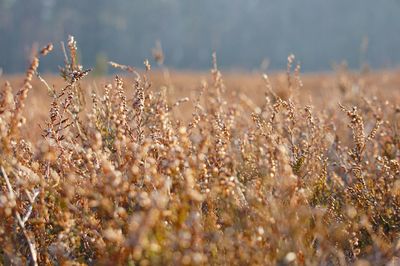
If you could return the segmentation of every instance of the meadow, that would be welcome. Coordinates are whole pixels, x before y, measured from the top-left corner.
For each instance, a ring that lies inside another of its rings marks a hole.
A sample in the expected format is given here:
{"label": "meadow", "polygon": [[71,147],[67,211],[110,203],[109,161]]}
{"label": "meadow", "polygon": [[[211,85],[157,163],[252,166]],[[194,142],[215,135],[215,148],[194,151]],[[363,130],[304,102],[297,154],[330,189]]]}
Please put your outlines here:
{"label": "meadow", "polygon": [[0,264],[9,265],[301,265],[386,265],[399,263],[400,249],[400,121],[399,70],[374,71],[370,70],[352,71],[340,65],[330,73],[303,74],[293,55],[287,57],[287,72],[267,73],[220,72],[216,55],[210,56],[211,71],[202,73],[171,71],[162,66],[162,55],[158,54],[155,59],[161,67],[153,67],[147,60],[137,68],[110,62],[119,74],[99,77],[78,62],[76,41],[71,36],[66,44],[65,61],[59,75],[40,75],[40,63],[54,47],[50,44],[33,54],[26,75],[0,76]]}

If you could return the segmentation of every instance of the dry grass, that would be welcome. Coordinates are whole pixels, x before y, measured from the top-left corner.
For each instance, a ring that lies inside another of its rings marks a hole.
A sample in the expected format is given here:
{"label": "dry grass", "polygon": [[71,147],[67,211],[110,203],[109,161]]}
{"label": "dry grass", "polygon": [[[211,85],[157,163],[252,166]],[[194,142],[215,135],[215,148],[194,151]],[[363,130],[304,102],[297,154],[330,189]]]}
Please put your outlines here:
{"label": "dry grass", "polygon": [[400,206],[399,152],[400,142],[398,127],[400,116],[399,98],[396,92],[399,83],[395,72],[356,74],[339,68],[336,75],[322,74],[301,79],[293,57],[288,57],[288,73],[268,76],[233,73],[222,75],[215,62],[209,75],[169,73],[137,72],[127,66],[113,65],[128,71],[126,75],[93,79],[76,61],[76,42],[71,38],[68,43],[68,53],[61,79],[53,77],[35,78],[40,58],[51,50],[51,46],[34,56],[25,78],[15,94],[13,89],[21,83],[20,77],[6,77],[12,81],[3,86],[0,101],[0,258],[1,264],[114,265],[249,265],[343,265],[355,263],[377,265],[388,263],[399,256]]}

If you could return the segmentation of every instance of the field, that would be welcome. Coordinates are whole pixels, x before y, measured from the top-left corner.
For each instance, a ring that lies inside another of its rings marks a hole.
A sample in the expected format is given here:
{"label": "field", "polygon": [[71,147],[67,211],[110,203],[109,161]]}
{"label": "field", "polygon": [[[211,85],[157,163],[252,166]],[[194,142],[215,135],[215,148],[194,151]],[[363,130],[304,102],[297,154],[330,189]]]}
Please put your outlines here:
{"label": "field", "polygon": [[399,263],[400,243],[400,139],[398,126],[400,121],[399,70],[350,72],[343,66],[330,73],[301,75],[294,57],[289,55],[286,72],[267,75],[260,73],[220,72],[215,55],[209,73],[171,72],[162,67],[152,70],[147,60],[140,72],[128,66],[110,63],[119,71],[119,75],[99,77],[79,65],[75,42],[70,38],[64,66],[59,75],[37,75],[39,64],[52,49],[51,44],[34,55],[25,76],[1,76],[0,119],[0,264],[65,265],[381,265]]}

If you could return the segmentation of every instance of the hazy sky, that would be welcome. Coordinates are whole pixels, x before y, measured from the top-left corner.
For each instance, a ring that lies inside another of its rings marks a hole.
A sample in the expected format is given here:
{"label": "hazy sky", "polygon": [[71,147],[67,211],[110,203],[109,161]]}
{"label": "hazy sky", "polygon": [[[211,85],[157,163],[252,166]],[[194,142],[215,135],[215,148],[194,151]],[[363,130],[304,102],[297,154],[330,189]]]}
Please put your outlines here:
{"label": "hazy sky", "polygon": [[250,70],[259,69],[262,62],[268,62],[269,69],[279,69],[284,68],[288,54],[294,53],[304,69],[309,71],[330,70],[333,63],[346,60],[352,68],[357,68],[363,63],[368,63],[375,68],[399,66],[400,60],[400,1],[394,0],[377,1],[373,0],[164,0],[89,0],[38,0],[34,1],[16,0],[0,0],[0,68],[7,72],[23,71],[30,48],[35,41],[42,45],[52,40],[56,45],[57,52],[44,62],[44,69],[52,69],[62,62],[62,56],[57,44],[70,34],[74,34],[78,41],[82,63],[92,67],[107,59],[133,65],[141,65],[144,59],[151,56],[156,42],[160,40],[166,56],[165,62],[169,67],[189,69],[208,69],[211,63],[211,54],[213,50],[217,51],[220,65],[226,69],[238,68]]}

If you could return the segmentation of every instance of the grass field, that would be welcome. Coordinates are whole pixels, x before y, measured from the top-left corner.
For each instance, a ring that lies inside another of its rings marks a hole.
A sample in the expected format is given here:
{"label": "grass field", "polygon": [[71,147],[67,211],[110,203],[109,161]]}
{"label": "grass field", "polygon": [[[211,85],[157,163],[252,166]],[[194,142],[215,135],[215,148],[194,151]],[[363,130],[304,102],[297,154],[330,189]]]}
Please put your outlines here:
{"label": "grass field", "polygon": [[399,263],[400,241],[400,138],[398,130],[400,120],[399,71],[391,70],[359,73],[340,68],[331,73],[301,75],[293,57],[288,57],[288,71],[267,76],[260,73],[220,73],[215,57],[210,72],[200,73],[151,70],[147,62],[140,73],[127,66],[112,64],[122,72],[117,76],[96,77],[77,62],[75,41],[69,39],[67,59],[60,76],[50,75],[37,76],[40,61],[53,47],[48,46],[34,56],[26,75],[1,76],[0,119],[0,264],[121,265],[380,265]]}

